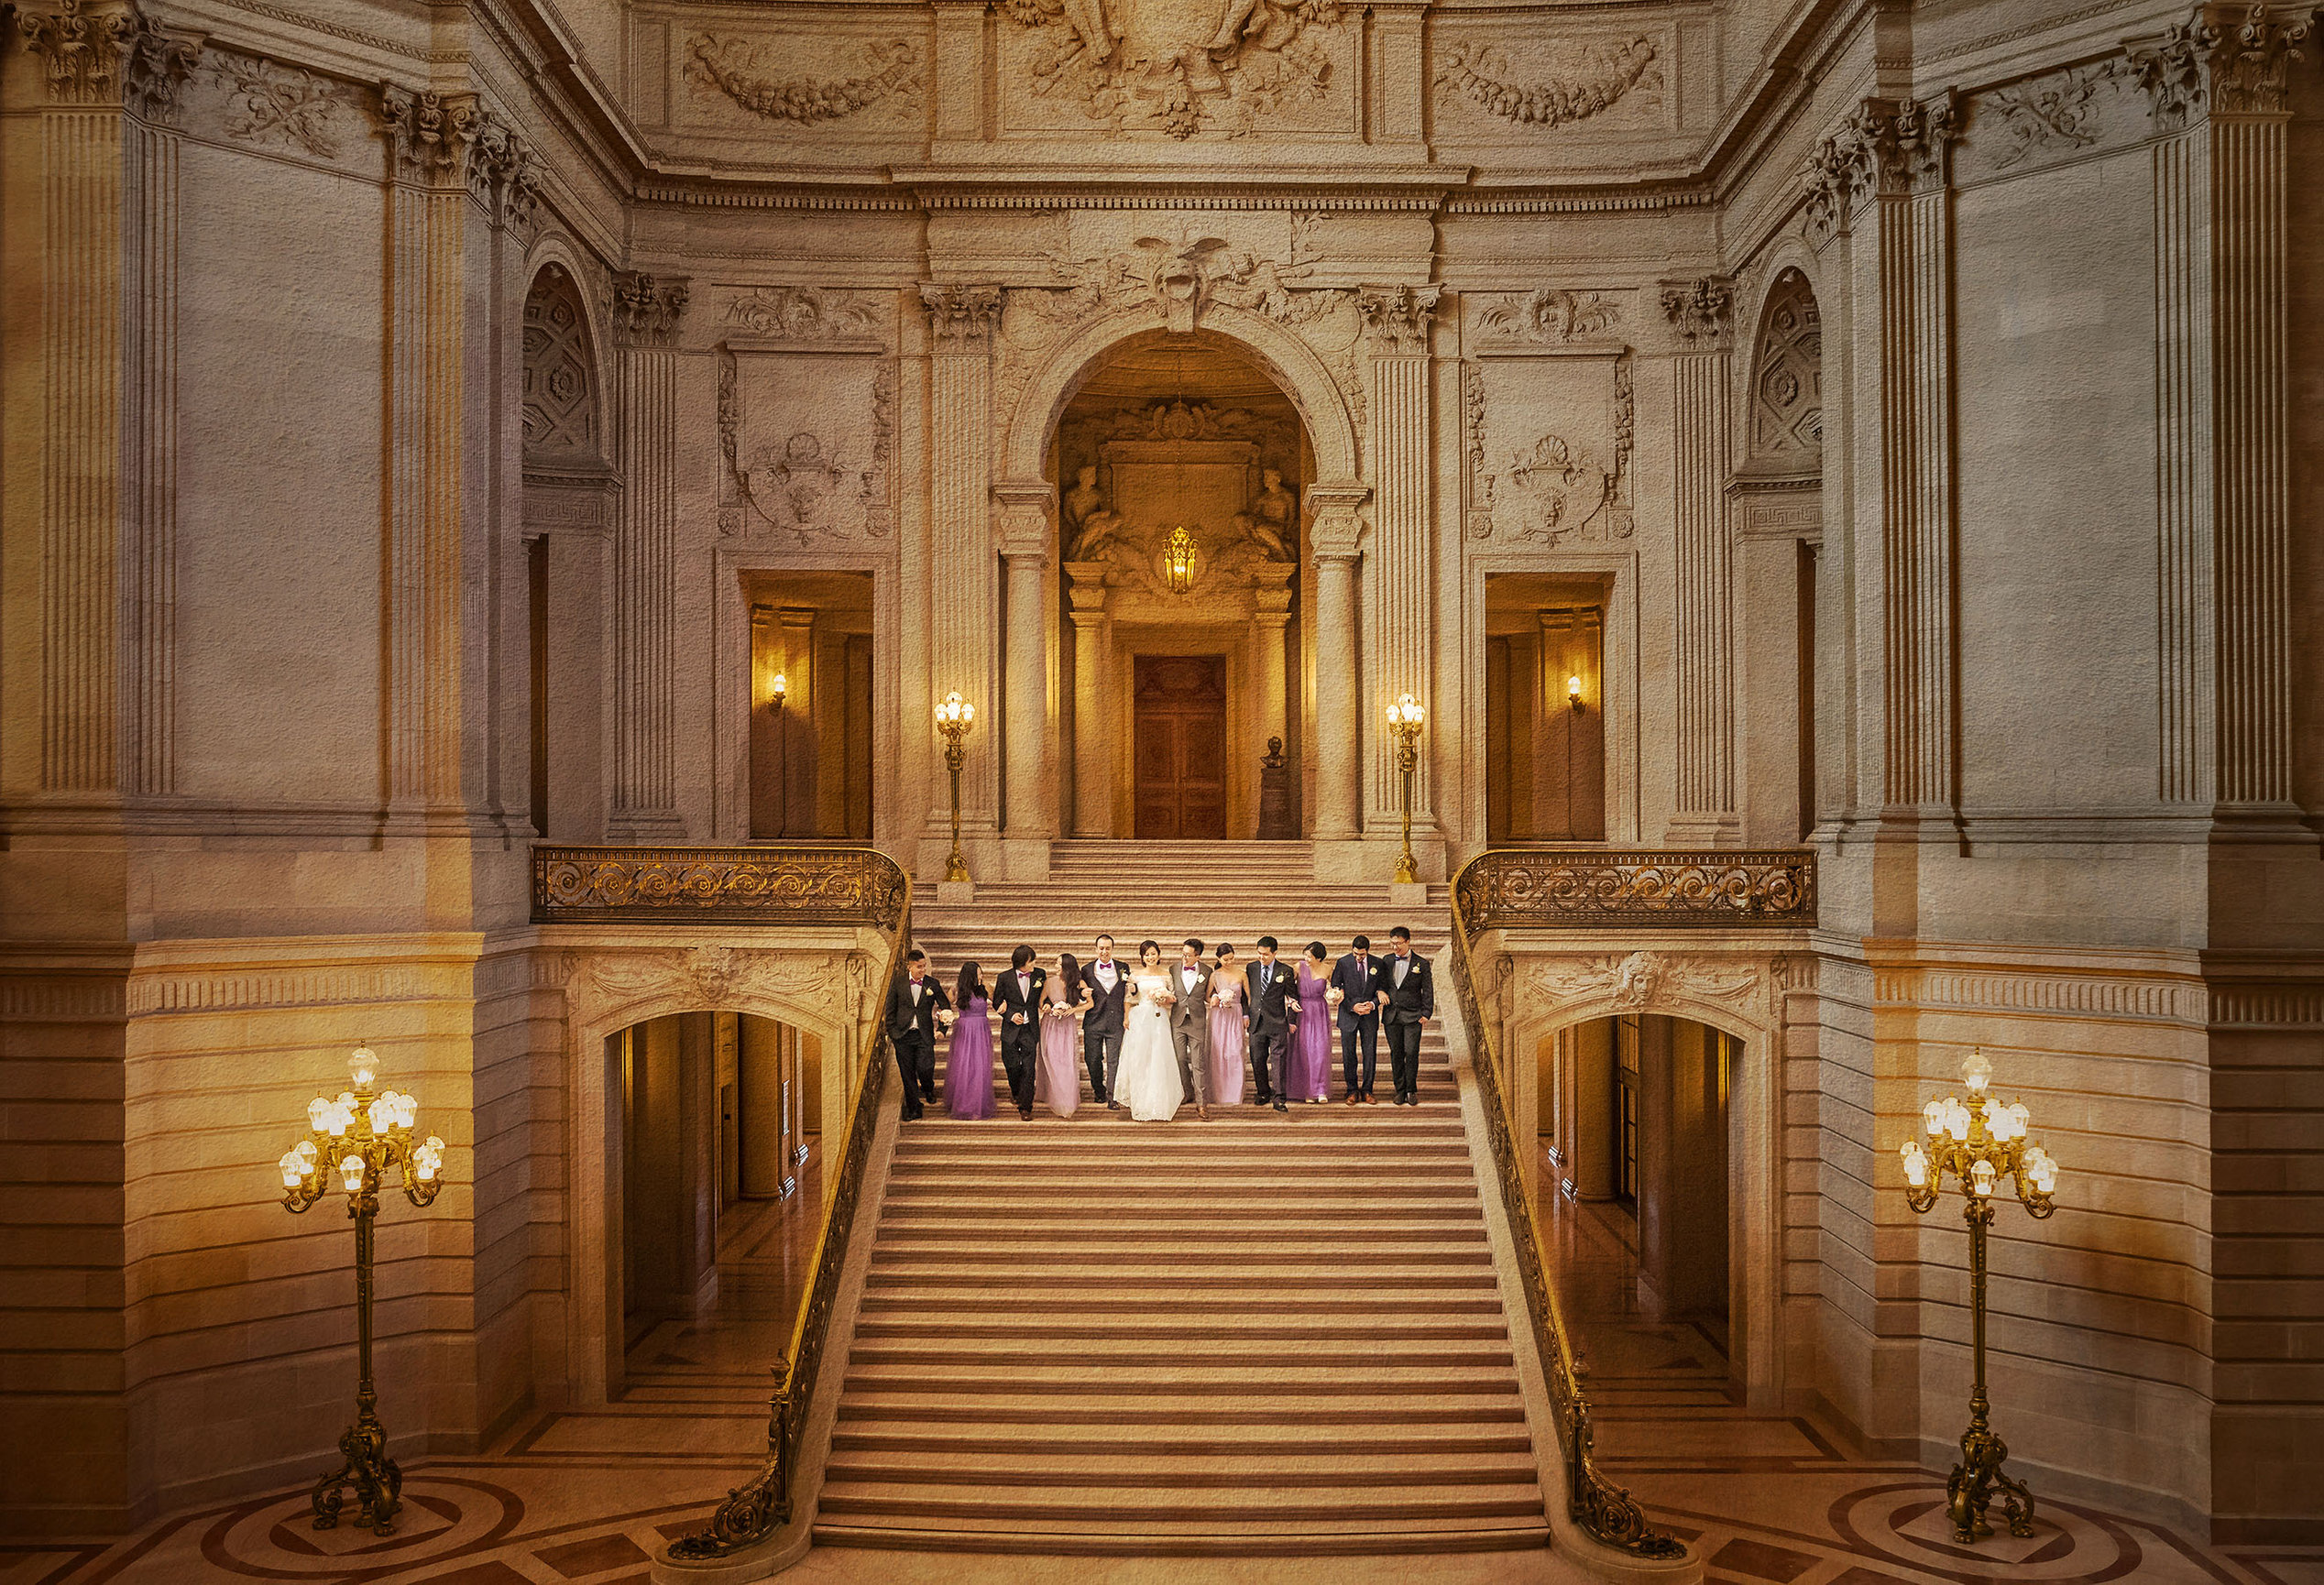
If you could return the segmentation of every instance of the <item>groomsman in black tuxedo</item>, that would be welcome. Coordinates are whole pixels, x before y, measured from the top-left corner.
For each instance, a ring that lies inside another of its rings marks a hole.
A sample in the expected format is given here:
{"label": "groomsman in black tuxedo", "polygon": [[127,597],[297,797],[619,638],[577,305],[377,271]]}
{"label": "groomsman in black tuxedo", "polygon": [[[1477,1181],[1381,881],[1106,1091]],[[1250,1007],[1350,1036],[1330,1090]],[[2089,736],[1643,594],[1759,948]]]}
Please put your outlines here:
{"label": "groomsman in black tuxedo", "polygon": [[1126,967],[1113,957],[1113,941],[1109,934],[1096,937],[1097,956],[1080,973],[1091,1001],[1083,1020],[1084,1057],[1096,1099],[1111,1110],[1120,1110],[1113,1092],[1124,1023],[1125,998],[1129,977]]}
{"label": "groomsman in black tuxedo", "polygon": [[1288,1111],[1285,1093],[1299,1003],[1293,971],[1277,961],[1277,941],[1270,935],[1259,938],[1257,959],[1246,968],[1245,1011],[1249,1056],[1255,1079],[1257,1105],[1270,1105],[1278,1112]]}
{"label": "groomsman in black tuxedo", "polygon": [[1428,961],[1413,952],[1409,929],[1400,924],[1390,931],[1391,955],[1381,965],[1378,978],[1382,1005],[1381,1020],[1387,1037],[1396,1105],[1416,1105],[1421,1030],[1434,1013],[1432,976]]}
{"label": "groomsman in black tuxedo", "polygon": [[1020,944],[1012,954],[1012,971],[999,977],[991,988],[992,1011],[999,1023],[999,1044],[1012,1099],[1025,1120],[1032,1120],[1041,996],[1046,981],[1046,972],[1035,965],[1033,947]]}
{"label": "groomsman in black tuxedo", "polygon": [[884,1022],[903,1083],[902,1119],[908,1121],[923,1116],[923,1101],[932,1104],[936,1101],[934,1037],[940,1015],[948,1018],[952,1003],[940,984],[927,973],[925,953],[915,947],[907,951],[905,973],[892,984],[886,1001]]}
{"label": "groomsman in black tuxedo", "polygon": [[1353,939],[1351,953],[1337,960],[1329,983],[1343,992],[1336,1022],[1342,1037],[1346,1104],[1376,1104],[1372,1092],[1376,1076],[1378,1030],[1378,961],[1369,954],[1369,937],[1359,935]]}

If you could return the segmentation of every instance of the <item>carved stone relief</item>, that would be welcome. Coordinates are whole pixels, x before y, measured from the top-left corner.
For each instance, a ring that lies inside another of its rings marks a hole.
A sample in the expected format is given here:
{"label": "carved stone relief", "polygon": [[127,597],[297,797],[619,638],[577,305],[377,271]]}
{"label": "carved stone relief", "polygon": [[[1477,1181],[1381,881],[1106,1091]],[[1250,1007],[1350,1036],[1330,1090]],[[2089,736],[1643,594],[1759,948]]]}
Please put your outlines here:
{"label": "carved stone relief", "polygon": [[797,70],[803,54],[811,59],[831,46],[828,42],[791,37],[700,35],[688,38],[682,76],[698,95],[718,95],[754,117],[802,128],[849,118],[889,100],[905,110],[917,105],[923,93],[924,75],[920,46],[903,38],[863,41],[851,62],[820,74]]}
{"label": "carved stone relief", "polygon": [[[1266,126],[1274,131],[1352,121],[1353,38],[1338,0],[1007,0],[1004,10],[1017,34],[1004,43],[1003,108],[1012,130],[1096,129],[1108,137],[1149,131],[1182,140],[1206,131],[1233,138]],[[1060,121],[1048,105],[1071,112]]]}
{"label": "carved stone relief", "polygon": [[748,1001],[776,998],[838,1023],[849,1016],[848,956],[831,952],[762,951],[717,946],[598,953],[576,950],[565,955],[564,987],[568,1017],[576,1023],[588,1023],[612,1009],[651,999],[672,998],[710,1008],[732,1009]]}
{"label": "carved stone relief", "polygon": [[[784,534],[796,543],[893,541],[895,362],[884,355],[762,346],[739,337],[722,344],[719,355],[717,420],[720,451],[719,527],[723,535]],[[860,341],[877,347],[884,339],[867,305],[806,289],[776,288],[752,291],[730,305],[727,322],[740,329],[762,325],[787,331],[791,343]]]}
{"label": "carved stone relief", "polygon": [[1618,330],[1623,321],[1623,294],[1545,287],[1529,292],[1470,294],[1468,319],[1472,336],[1480,343],[1516,345],[1552,345],[1606,337]]}
{"label": "carved stone relief", "polygon": [[885,345],[888,340],[886,322],[872,294],[827,290],[814,286],[783,286],[755,288],[738,297],[728,308],[723,321],[728,326],[755,336],[801,343],[864,343]]}
{"label": "carved stone relief", "polygon": [[1636,428],[1631,353],[1627,348],[1607,357],[1508,358],[1467,364],[1463,370],[1463,427],[1468,472],[1463,519],[1470,539],[1545,546],[1628,539],[1635,530],[1629,485]]}
{"label": "carved stone relief", "polygon": [[1632,126],[1661,117],[1663,83],[1661,46],[1643,36],[1527,46],[1496,41],[1451,41],[1444,48],[1434,78],[1439,103],[1475,122],[1498,121],[1518,128],[1547,129],[1607,115],[1618,106],[1630,113],[1618,119]]}
{"label": "carved stone relief", "polygon": [[1674,1010],[1688,1002],[1728,1005],[1744,1019],[1765,1027],[1773,1023],[1772,999],[1777,989],[1769,969],[1757,963],[1641,950],[1625,954],[1602,954],[1541,962],[1524,977],[1525,989],[1553,1003],[1606,998],[1616,1011],[1627,1012]]}
{"label": "carved stone relief", "polygon": [[346,88],[307,71],[256,57],[222,50],[213,53],[207,73],[226,96],[219,124],[225,136],[256,144],[292,148],[322,160],[339,157],[345,138],[363,131],[363,120]]}

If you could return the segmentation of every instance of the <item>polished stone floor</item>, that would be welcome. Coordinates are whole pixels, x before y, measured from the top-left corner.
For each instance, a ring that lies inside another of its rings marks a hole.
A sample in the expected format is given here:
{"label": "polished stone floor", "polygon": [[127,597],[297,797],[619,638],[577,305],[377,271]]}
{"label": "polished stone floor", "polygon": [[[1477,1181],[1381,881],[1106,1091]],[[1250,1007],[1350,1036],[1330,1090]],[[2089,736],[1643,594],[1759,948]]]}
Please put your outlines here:
{"label": "polished stone floor", "polygon": [[[812,1252],[817,1187],[808,1181],[791,1203],[740,1206],[722,1222],[720,1304],[710,1316],[650,1328],[628,1352],[629,1391],[608,1411],[534,1415],[482,1457],[415,1459],[407,1471],[405,1515],[392,1537],[308,1528],[303,1490],[172,1516],[127,1539],[32,1546],[0,1543],[0,1585],[174,1585],[186,1581],[261,1580],[311,1585],[627,1585],[644,1580],[650,1550],[703,1525],[719,1495],[754,1469],[764,1434],[765,1363],[785,1342]],[[1731,1401],[1716,1327],[1662,1318],[1639,1305],[1628,1217],[1609,1208],[1559,1204],[1550,1217],[1564,1306],[1592,1364],[1602,1464],[1662,1523],[1694,1539],[1723,1585],[2324,1585],[2324,1547],[2210,1548],[2139,1515],[2048,1502],[2034,1539],[1956,1547],[1942,1523],[1943,1472],[1855,1457],[1829,1429],[1803,1417],[1748,1413]],[[1583,1576],[1553,1554],[1286,1560],[1025,1558],[828,1550],[814,1553],[788,1578],[818,1585],[1383,1585],[1422,1578],[1440,1585],[1566,1585]]]}

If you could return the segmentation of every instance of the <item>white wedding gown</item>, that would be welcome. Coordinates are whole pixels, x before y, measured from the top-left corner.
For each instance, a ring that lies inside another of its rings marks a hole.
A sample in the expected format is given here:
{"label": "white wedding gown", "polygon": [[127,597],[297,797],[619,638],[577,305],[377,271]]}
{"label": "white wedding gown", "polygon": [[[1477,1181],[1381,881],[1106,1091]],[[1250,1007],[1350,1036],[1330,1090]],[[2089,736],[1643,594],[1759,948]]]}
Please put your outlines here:
{"label": "white wedding gown", "polygon": [[1132,987],[1138,1000],[1127,1009],[1113,1094],[1135,1120],[1171,1120],[1185,1099],[1166,1006],[1155,1000],[1156,994],[1170,990],[1167,974],[1141,972],[1133,976]]}

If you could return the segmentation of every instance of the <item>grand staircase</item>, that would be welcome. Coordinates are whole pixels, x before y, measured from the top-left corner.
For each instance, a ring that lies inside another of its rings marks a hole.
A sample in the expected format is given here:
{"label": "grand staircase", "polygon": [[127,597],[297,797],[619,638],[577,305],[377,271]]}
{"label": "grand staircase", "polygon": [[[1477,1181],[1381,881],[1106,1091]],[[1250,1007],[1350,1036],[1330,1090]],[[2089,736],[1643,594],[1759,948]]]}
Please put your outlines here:
{"label": "grand staircase", "polygon": [[[1539,1547],[1548,1539],[1542,1492],[1440,1022],[1424,1042],[1420,1105],[1393,1107],[1383,1056],[1379,1106],[1349,1108],[1336,1099],[1279,1115],[1246,1105],[1162,1126],[1086,1104],[1075,1118],[950,1122],[936,1110],[901,1132],[878,1222],[815,1529],[820,1545],[1028,1553],[1239,1555],[1454,1551]],[[970,956],[994,974],[1022,939],[1047,962],[1109,929],[1130,957],[1140,937],[1230,939],[1248,956],[1256,935],[1279,936],[1287,957],[1318,936],[1337,955],[1358,929],[1384,946],[1389,924],[1405,922],[1434,959],[1449,926],[1440,890],[1407,918],[1390,917],[1383,887],[1314,885],[1304,844],[1140,845],[1133,869],[1121,844],[1065,844],[1049,884],[981,886],[975,905],[915,911],[915,936],[947,979]]]}

